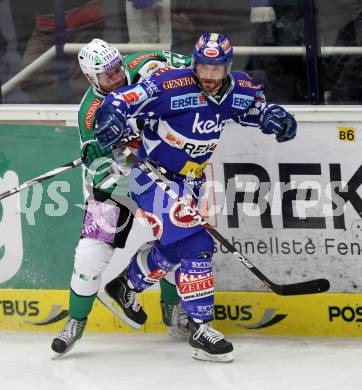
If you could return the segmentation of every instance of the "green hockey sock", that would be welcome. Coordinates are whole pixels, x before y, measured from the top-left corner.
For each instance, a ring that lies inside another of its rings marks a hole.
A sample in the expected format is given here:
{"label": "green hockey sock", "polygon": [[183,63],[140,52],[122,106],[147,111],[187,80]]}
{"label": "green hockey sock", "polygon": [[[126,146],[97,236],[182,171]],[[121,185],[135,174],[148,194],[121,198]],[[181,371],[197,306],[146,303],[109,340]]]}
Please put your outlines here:
{"label": "green hockey sock", "polygon": [[88,316],[92,309],[93,304],[96,298],[97,294],[95,294],[91,296],[82,296],[78,295],[72,290],[70,290],[69,307],[69,313],[70,317],[80,320],[84,319]]}
{"label": "green hockey sock", "polygon": [[175,305],[179,303],[179,295],[178,297],[176,286],[170,283],[167,280],[163,279],[160,281],[161,295],[161,301],[171,305]]}

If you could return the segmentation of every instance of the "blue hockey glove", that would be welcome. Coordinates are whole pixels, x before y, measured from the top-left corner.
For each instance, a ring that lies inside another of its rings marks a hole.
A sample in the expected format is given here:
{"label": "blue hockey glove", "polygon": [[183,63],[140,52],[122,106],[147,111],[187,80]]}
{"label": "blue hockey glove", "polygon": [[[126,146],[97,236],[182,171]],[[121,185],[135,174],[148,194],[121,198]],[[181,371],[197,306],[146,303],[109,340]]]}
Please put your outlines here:
{"label": "blue hockey glove", "polygon": [[123,137],[125,132],[129,130],[127,123],[126,116],[120,111],[112,107],[106,106],[101,106],[96,113],[96,117],[95,136],[100,146],[103,150],[107,150],[111,146],[116,144],[121,143]]}
{"label": "blue hockey glove", "polygon": [[283,108],[277,105],[270,105],[266,107],[261,124],[261,128],[264,134],[276,134],[276,138],[278,142],[283,142],[288,141],[295,138],[297,130],[297,123],[293,116]]}

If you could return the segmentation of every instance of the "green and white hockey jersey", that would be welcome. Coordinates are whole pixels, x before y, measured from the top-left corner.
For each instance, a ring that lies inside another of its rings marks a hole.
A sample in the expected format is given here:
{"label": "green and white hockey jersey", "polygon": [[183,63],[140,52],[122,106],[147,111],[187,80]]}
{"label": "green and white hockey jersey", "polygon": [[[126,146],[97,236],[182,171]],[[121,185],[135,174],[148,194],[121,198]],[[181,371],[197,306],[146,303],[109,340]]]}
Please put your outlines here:
{"label": "green and white hockey jersey", "polygon": [[[156,71],[163,67],[173,67],[178,68],[183,67],[187,67],[191,65],[191,58],[186,56],[167,51],[155,50],[156,51],[140,52],[130,54],[123,57],[123,61],[126,79],[126,85],[136,83],[150,76]],[[81,102],[78,113],[78,126],[82,145],[89,143],[89,147],[87,148],[85,165],[87,169],[92,163],[94,159],[101,157],[113,158],[112,152],[106,152],[101,151],[94,137],[94,132],[95,112],[102,103],[105,96],[98,92],[93,85],[89,87]],[[93,187],[101,191],[112,192],[116,185],[118,195],[127,195],[129,191],[127,178],[123,176],[113,175],[112,178],[117,177],[117,181],[111,180],[110,173],[107,172],[93,175],[92,180]],[[87,176],[91,173],[87,170]]]}

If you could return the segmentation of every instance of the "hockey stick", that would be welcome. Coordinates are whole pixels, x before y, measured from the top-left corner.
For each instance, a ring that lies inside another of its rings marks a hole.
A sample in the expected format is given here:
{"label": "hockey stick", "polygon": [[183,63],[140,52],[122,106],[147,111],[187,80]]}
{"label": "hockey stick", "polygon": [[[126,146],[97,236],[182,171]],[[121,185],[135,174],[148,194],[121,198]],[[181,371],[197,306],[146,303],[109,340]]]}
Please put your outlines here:
{"label": "hockey stick", "polygon": [[[202,225],[209,233],[232,253],[237,259],[273,291],[277,294],[286,296],[289,295],[296,295],[320,293],[327,291],[331,285],[327,279],[318,279],[306,281],[298,283],[283,285],[277,284],[273,282],[268,278],[246,258],[228,241],[215,229],[209,225],[205,219],[199,214],[195,208],[191,207],[186,199],[178,196],[158,174],[147,165],[136,157],[129,148],[123,146],[114,150],[115,157],[117,158],[117,151],[120,150],[125,156],[130,158],[147,176],[161,188],[173,199],[182,204],[192,217]],[[162,169],[161,167],[161,173],[165,173]],[[123,168],[117,167],[121,170]]]}
{"label": "hockey stick", "polygon": [[25,182],[18,186],[1,194],[0,195],[0,200],[4,199],[20,191],[31,187],[42,182],[67,171],[82,164],[83,162],[82,158],[78,158],[80,159],[75,160],[55,169],[48,172],[42,175]]}

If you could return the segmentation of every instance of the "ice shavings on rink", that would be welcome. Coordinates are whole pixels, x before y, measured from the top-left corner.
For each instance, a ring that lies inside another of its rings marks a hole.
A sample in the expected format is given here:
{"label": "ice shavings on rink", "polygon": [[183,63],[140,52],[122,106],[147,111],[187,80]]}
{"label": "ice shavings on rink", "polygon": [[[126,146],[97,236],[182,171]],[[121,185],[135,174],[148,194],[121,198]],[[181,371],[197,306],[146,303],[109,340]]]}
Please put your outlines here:
{"label": "ice shavings on rink", "polygon": [[357,338],[308,338],[253,336],[228,337],[234,344],[234,355],[235,359],[233,363],[216,363],[195,361],[191,357],[191,349],[186,341],[175,341],[166,335],[92,334],[85,333],[83,337],[68,354],[57,360],[52,360],[51,341],[54,335],[49,333],[0,332],[0,390],[129,390],[185,390],[243,390],[349,390],[362,388],[361,366],[362,340]]}

